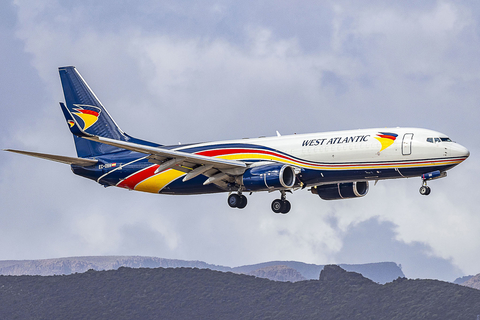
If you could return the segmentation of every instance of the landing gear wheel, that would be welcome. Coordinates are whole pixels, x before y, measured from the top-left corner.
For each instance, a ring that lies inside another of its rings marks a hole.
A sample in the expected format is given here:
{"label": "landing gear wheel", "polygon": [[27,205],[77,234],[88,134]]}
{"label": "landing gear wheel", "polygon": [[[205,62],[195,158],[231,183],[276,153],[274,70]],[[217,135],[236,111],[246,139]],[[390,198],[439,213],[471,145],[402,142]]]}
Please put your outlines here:
{"label": "landing gear wheel", "polygon": [[[242,203],[240,195],[236,194],[230,194],[228,198],[228,203],[230,207],[235,208],[239,206]],[[245,204],[246,206],[246,203]]]}
{"label": "landing gear wheel", "polygon": [[277,213],[281,213],[284,205],[283,206],[283,201],[280,199],[275,199],[272,203],[271,207],[273,211],[273,212]]}
{"label": "landing gear wheel", "polygon": [[247,199],[244,195],[236,194],[230,194],[228,198],[228,202],[229,206],[233,208],[237,208],[242,209],[246,207],[247,203]]}
{"label": "landing gear wheel", "polygon": [[287,200],[283,200],[283,204],[281,212],[282,214],[286,214],[290,211],[291,207],[291,205],[289,201]]}
{"label": "landing gear wheel", "polygon": [[426,186],[422,186],[419,191],[421,195],[429,195],[431,191],[430,187]]}
{"label": "landing gear wheel", "polygon": [[245,208],[247,204],[247,200],[246,196],[242,195],[240,195],[240,203],[237,207],[237,208],[241,209]]}
{"label": "landing gear wheel", "polygon": [[285,200],[277,199],[273,201],[271,206],[272,210],[276,213],[280,213],[285,214],[289,212],[291,208],[291,205],[289,201],[287,200]]}

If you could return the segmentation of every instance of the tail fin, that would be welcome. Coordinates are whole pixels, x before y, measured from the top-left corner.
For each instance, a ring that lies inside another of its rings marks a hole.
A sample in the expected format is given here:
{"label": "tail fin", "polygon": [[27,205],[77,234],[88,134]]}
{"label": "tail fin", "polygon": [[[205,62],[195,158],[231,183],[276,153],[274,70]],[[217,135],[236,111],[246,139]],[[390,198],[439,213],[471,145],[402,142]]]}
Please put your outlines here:
{"label": "tail fin", "polygon": [[122,141],[130,141],[153,146],[159,146],[156,144],[133,138],[121,130],[76,69],[73,65],[65,67],[60,67],[59,71],[64,93],[66,105],[61,103],[62,110],[73,134],[78,157],[93,157],[104,154],[125,150],[120,148],[91,141],[80,138],[75,130],[74,123],[79,125],[81,131],[91,135],[109,138]]}

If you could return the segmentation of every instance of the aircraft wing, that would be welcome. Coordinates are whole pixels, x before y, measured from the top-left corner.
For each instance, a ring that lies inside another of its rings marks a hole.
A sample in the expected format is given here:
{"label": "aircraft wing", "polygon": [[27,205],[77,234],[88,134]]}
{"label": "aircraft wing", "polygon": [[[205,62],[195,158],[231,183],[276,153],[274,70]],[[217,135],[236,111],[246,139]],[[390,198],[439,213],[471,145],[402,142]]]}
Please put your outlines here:
{"label": "aircraft wing", "polygon": [[7,151],[26,155],[40,158],[44,159],[58,162],[66,164],[72,164],[82,166],[89,166],[94,165],[99,161],[95,160],[87,159],[72,157],[63,156],[41,153],[25,151],[10,149],[4,149],[4,151]]}
{"label": "aircraft wing", "polygon": [[155,172],[156,173],[169,169],[179,170],[186,173],[182,181],[186,181],[192,179],[199,175],[203,175],[209,178],[203,184],[205,185],[213,183],[227,191],[229,175],[238,175],[243,173],[247,167],[246,163],[239,161],[222,159],[210,157],[157,147],[148,146],[129,142],[96,136],[83,136],[83,138],[93,141],[98,142],[117,147],[150,155],[149,161],[160,165]]}
{"label": "aircraft wing", "polygon": [[[133,151],[150,155],[148,158],[150,162],[155,163],[159,165],[155,172],[156,173],[169,169],[178,170],[187,173],[183,180],[184,181],[190,180],[199,175],[206,175],[208,178],[203,185],[213,183],[222,188],[226,189],[229,175],[233,176],[243,174],[248,165],[244,162],[233,160],[222,159],[200,155],[148,145],[98,136],[85,132],[74,117],[70,115],[68,118],[71,132],[75,135],[88,140]],[[71,112],[61,102],[61,107],[67,114]]]}
{"label": "aircraft wing", "polygon": [[233,160],[228,160],[205,156],[179,151],[166,149],[158,147],[154,147],[118,140],[96,136],[83,136],[83,138],[93,141],[98,142],[117,147],[146,154],[158,156],[161,158],[170,159],[175,159],[179,162],[186,162],[198,165],[212,166],[218,169],[227,169],[246,168],[247,166],[244,162]]}

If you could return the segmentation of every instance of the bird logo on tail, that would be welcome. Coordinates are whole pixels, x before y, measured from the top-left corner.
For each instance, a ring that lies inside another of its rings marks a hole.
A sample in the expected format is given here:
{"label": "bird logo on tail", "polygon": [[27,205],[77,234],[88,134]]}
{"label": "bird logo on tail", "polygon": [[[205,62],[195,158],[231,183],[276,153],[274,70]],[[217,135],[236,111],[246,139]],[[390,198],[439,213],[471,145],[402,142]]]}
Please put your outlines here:
{"label": "bird logo on tail", "polygon": [[[82,130],[86,130],[96,123],[101,112],[100,108],[88,105],[75,105],[76,108],[72,109],[74,110],[73,114],[75,115],[83,121],[83,126]],[[69,122],[70,126],[72,126],[73,125]]]}

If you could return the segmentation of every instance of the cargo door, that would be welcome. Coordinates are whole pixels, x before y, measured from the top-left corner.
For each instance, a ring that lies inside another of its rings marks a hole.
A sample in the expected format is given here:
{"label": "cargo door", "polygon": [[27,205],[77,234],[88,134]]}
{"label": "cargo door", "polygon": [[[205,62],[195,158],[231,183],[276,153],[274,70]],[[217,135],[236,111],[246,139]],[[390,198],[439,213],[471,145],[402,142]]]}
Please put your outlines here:
{"label": "cargo door", "polygon": [[405,135],[404,133],[402,144],[402,154],[405,155],[411,155],[412,151],[412,147],[413,133],[406,133]]}

